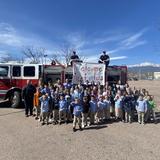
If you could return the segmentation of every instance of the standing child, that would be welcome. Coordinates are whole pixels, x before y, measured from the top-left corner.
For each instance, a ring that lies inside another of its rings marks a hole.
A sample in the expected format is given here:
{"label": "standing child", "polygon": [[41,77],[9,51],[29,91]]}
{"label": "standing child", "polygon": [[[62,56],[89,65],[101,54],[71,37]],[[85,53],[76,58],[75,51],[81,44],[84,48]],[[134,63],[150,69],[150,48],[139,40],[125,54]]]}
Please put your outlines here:
{"label": "standing child", "polygon": [[110,120],[110,111],[111,103],[109,98],[110,97],[106,95],[104,101],[104,119],[106,120]]}
{"label": "standing child", "polygon": [[53,124],[57,124],[58,123],[58,119],[59,113],[58,114],[59,110],[59,95],[57,94],[54,95],[52,106],[53,104]]}
{"label": "standing child", "polygon": [[67,119],[67,123],[71,121],[72,121],[72,116],[70,108],[71,110],[71,97],[69,93],[69,91],[67,91],[65,97],[65,98],[67,105],[66,115]]}
{"label": "standing child", "polygon": [[90,125],[94,124],[95,122],[95,115],[97,111],[97,100],[96,100],[94,95],[91,95],[91,99],[89,103],[90,105],[90,114],[89,112],[90,116]]}
{"label": "standing child", "polygon": [[143,99],[143,95],[140,95],[138,100],[137,101],[136,109],[138,114],[138,121],[139,123],[144,125],[144,118],[145,114],[147,111],[147,105],[146,100]]}
{"label": "standing child", "polygon": [[103,97],[101,96],[100,95],[99,100],[97,104],[97,108],[96,119],[96,123],[102,122],[103,120],[103,112],[104,106]]}
{"label": "standing child", "polygon": [[131,114],[132,102],[132,98],[130,94],[129,96],[127,92],[124,92],[123,102],[123,106],[125,114],[125,122],[128,123],[128,122],[131,123]]}
{"label": "standing child", "polygon": [[48,124],[49,116],[49,98],[47,94],[46,94],[41,97],[39,99],[41,103],[41,111],[42,125],[46,124],[45,123],[45,118],[47,122],[47,126],[49,123]]}
{"label": "standing child", "polygon": [[66,118],[67,105],[64,95],[62,95],[64,94],[60,95],[59,108],[59,124],[61,125],[62,119],[62,117],[67,125],[67,116]]}
{"label": "standing child", "polygon": [[74,117],[73,124],[73,130],[75,133],[76,129],[76,124],[78,120],[78,123],[80,131],[82,130],[81,123],[81,119],[82,109],[83,111],[82,106],[80,102],[79,98],[76,97],[75,100],[75,102],[73,106],[73,113]]}
{"label": "standing child", "polygon": [[156,119],[155,113],[155,110],[156,104],[154,100],[154,96],[150,96],[152,95],[148,96],[148,103],[149,107],[148,105],[149,113],[148,117],[150,121],[151,119],[151,114],[153,119],[154,123]]}
{"label": "standing child", "polygon": [[119,93],[118,96],[117,94],[114,100],[115,100],[115,113],[116,121],[118,119],[122,120],[122,99],[120,95]]}
{"label": "standing child", "polygon": [[33,102],[34,105],[36,117],[34,118],[37,120],[40,114],[40,106],[39,99],[41,96],[40,88],[38,86],[36,89],[36,93],[34,95],[34,104]]}
{"label": "standing child", "polygon": [[83,129],[86,125],[87,127],[87,119],[89,112],[90,105],[88,100],[87,96],[84,96],[83,99],[82,105],[83,109],[82,116],[82,127]]}

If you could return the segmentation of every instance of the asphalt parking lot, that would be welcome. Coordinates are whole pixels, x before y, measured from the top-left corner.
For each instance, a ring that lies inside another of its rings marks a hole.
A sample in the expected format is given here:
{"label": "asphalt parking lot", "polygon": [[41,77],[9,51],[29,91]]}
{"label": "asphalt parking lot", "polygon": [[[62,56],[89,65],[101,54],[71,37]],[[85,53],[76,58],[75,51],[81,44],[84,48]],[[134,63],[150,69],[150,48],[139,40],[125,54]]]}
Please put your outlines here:
{"label": "asphalt parking lot", "polygon": [[142,160],[158,160],[160,155],[160,146],[159,142],[160,136],[160,124],[147,124],[144,126],[137,124],[139,123],[125,124],[121,122],[104,124],[102,125],[89,127],[82,131],[78,131],[73,134],[72,128],[72,124],[62,124],[61,126],[57,125],[55,126],[51,124],[47,126],[48,125],[41,126],[41,124],[32,117],[26,118],[24,115],[24,109],[15,109],[4,107],[0,109],[0,160],[33,160],[37,159],[44,160],[48,160],[52,159],[57,160],[61,160],[65,159],[68,160],[72,159],[85,160],[95,160],[99,159],[103,160],[112,160],[110,159],[119,160],[131,159]]}

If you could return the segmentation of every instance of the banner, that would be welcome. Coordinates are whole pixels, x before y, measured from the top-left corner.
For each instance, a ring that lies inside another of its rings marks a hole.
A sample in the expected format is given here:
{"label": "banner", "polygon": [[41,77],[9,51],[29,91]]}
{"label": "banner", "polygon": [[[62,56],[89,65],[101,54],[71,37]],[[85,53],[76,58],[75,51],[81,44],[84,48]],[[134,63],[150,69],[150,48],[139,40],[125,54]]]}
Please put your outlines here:
{"label": "banner", "polygon": [[83,84],[86,83],[87,80],[89,83],[93,82],[97,84],[100,83],[102,85],[106,84],[105,83],[105,64],[89,63],[74,63],[73,66],[73,78],[72,80],[73,84],[78,84],[79,82]]}

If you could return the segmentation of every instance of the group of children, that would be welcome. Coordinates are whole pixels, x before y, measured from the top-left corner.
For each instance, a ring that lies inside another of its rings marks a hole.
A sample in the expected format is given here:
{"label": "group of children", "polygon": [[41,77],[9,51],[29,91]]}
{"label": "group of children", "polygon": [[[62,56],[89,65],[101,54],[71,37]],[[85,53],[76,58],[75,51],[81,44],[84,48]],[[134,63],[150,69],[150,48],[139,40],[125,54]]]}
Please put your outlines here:
{"label": "group of children", "polygon": [[135,87],[132,91],[128,84],[122,86],[120,83],[116,84],[109,85],[107,84],[104,86],[92,84],[90,85],[88,84],[84,85],[80,84],[76,85],[72,85],[66,78],[66,82],[62,84],[59,79],[55,85],[52,85],[52,83],[45,84],[38,87],[36,92],[34,96],[34,101],[35,119],[39,119],[42,125],[51,123],[60,125],[63,123],[69,124],[67,123],[73,122],[73,131],[76,131],[76,125],[78,122],[79,129],[82,130],[87,126],[101,123],[106,122],[112,119],[123,121],[123,122],[130,123],[136,120],[136,115],[138,115],[138,123],[143,124],[151,119],[151,115],[155,122],[155,111],[154,113],[155,105],[154,98],[144,89],[138,91]]}

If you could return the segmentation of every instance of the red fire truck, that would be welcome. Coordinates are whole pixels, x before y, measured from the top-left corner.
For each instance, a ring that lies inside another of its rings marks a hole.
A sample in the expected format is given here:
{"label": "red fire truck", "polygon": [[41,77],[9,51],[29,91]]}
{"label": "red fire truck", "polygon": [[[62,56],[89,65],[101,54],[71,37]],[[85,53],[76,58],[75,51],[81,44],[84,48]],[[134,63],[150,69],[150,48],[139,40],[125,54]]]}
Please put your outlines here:
{"label": "red fire truck", "polygon": [[64,80],[64,73],[65,67],[61,65],[51,66],[53,65],[49,65],[31,64],[8,64],[1,63],[0,66],[0,98],[3,99],[9,99],[9,101],[11,105],[11,107],[15,108],[18,107],[21,101],[21,92],[23,87],[25,86],[28,79],[31,80],[33,85],[37,86],[40,78],[44,78],[46,80],[52,79],[54,81],[58,78]]}
{"label": "red fire truck", "polygon": [[[11,107],[15,108],[19,106],[21,102],[21,92],[23,87],[25,86],[28,79],[31,80],[33,85],[37,86],[40,78],[41,78],[45,81],[50,81],[50,80],[54,83],[58,77],[63,83],[66,78],[67,78],[72,81],[72,67],[70,66],[66,67],[62,65],[51,65],[31,64],[18,64],[0,63],[0,99],[8,99],[10,103]],[[114,83],[120,80],[123,84],[126,83],[127,79],[127,67],[125,66],[110,66],[106,69],[105,80]]]}

